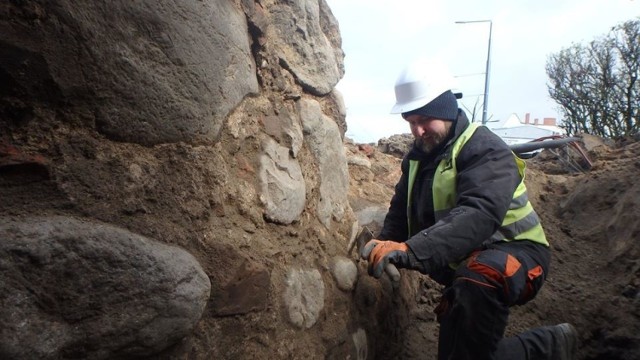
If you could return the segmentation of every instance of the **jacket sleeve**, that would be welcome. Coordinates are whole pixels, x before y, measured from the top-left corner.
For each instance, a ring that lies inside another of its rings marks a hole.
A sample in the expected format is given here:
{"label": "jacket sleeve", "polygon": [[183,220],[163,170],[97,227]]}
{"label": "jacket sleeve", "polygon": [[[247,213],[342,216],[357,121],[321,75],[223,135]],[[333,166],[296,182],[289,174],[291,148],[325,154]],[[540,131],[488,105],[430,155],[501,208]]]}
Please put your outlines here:
{"label": "jacket sleeve", "polygon": [[479,128],[461,150],[456,161],[457,173],[457,192],[456,205],[448,215],[432,226],[419,232],[406,242],[428,272],[438,270],[463,259],[475,250],[499,228],[507,212],[514,193],[521,180],[513,153],[502,140],[486,128]]}
{"label": "jacket sleeve", "polygon": [[400,242],[405,241],[408,237],[407,206],[408,173],[409,162],[406,157],[402,160],[401,168],[402,172],[401,177],[395,187],[395,192],[391,200],[388,212],[385,218],[383,227],[377,238],[381,240],[394,240]]}

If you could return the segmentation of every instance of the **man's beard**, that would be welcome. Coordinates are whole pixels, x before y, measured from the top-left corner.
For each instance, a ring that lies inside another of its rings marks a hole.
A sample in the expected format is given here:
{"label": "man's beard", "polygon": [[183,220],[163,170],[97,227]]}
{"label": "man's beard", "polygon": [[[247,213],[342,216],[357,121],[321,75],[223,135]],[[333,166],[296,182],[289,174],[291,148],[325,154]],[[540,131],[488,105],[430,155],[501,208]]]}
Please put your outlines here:
{"label": "man's beard", "polygon": [[432,134],[424,135],[424,136],[416,138],[415,141],[416,146],[420,149],[426,154],[430,153],[437,148],[443,143],[447,136],[447,134],[434,133]]}

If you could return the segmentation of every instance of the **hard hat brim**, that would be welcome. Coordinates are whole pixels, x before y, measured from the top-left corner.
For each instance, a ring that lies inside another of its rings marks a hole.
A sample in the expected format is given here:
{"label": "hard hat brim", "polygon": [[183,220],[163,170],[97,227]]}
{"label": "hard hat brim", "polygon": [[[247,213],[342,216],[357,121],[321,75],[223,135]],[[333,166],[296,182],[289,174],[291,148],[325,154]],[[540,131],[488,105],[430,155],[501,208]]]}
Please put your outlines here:
{"label": "hard hat brim", "polygon": [[415,110],[427,104],[431,99],[426,97],[408,102],[400,103],[396,103],[392,108],[390,112],[392,114],[399,114],[410,111]]}

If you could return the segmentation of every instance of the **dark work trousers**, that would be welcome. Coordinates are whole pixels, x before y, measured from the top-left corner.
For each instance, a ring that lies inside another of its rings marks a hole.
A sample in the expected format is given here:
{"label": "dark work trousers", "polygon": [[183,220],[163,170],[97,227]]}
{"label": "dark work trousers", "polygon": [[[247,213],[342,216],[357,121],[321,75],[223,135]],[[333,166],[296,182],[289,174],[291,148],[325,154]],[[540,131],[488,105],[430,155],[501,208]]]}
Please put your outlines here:
{"label": "dark work trousers", "polygon": [[487,359],[496,360],[508,359],[513,360],[552,359],[555,344],[551,327],[542,327],[531,330],[513,337],[503,338],[511,306],[523,304],[534,298],[544,281],[549,270],[550,252],[546,246],[527,241],[515,241],[510,243],[504,242],[491,244],[482,250],[475,252],[455,269],[432,277],[445,285],[441,302],[435,311],[440,325],[438,360],[483,360]]}

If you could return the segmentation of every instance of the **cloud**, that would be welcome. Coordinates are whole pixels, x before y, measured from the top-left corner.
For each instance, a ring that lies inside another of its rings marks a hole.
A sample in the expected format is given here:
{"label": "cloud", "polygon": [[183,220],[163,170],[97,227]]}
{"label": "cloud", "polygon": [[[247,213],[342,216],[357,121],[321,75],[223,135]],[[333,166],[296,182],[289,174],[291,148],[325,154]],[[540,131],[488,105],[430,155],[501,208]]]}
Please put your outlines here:
{"label": "cloud", "polygon": [[387,138],[396,134],[401,134],[410,133],[410,129],[407,123],[398,115],[374,115],[370,116],[354,115],[349,118],[346,136],[358,143],[364,143],[375,142],[382,138]]}
{"label": "cloud", "polygon": [[[343,94],[349,94],[349,103],[358,106],[364,105],[372,103],[388,105],[388,109],[392,108],[394,96],[393,88],[385,86],[381,86],[373,81],[371,81],[346,78],[335,87]],[[349,107],[347,107],[347,111],[349,111]],[[378,110],[376,106],[376,112]]]}

